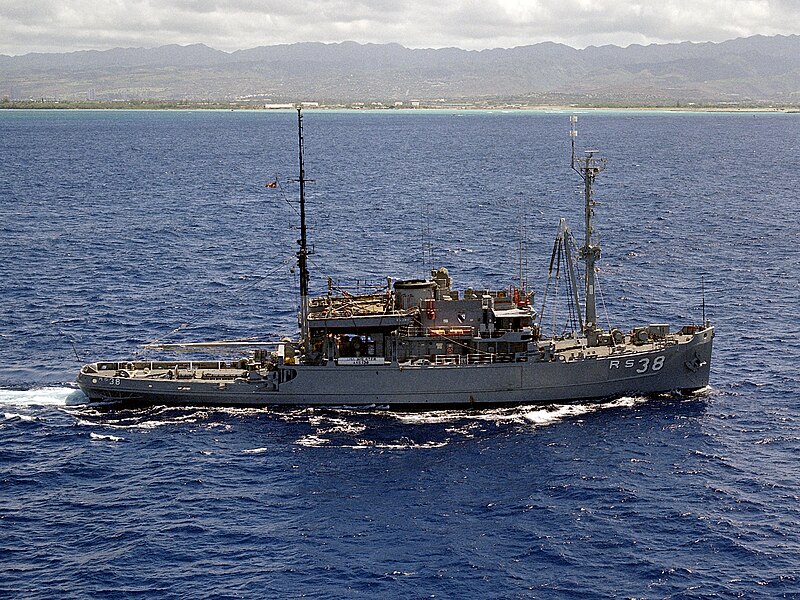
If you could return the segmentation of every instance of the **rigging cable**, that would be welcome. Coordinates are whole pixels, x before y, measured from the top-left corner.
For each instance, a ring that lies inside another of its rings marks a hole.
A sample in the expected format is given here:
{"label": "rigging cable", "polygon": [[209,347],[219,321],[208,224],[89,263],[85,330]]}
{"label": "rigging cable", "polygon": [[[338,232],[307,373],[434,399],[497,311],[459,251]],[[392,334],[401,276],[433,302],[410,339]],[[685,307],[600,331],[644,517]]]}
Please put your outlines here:
{"label": "rigging cable", "polygon": [[598,271],[596,269],[595,274],[595,283],[601,299],[601,303],[603,307],[603,310],[605,314],[608,327],[608,331],[611,331],[612,327],[611,326],[610,319],[604,299],[600,283],[600,279],[598,275]]}
{"label": "rigging cable", "polygon": [[555,283],[553,307],[553,314],[551,324],[551,336],[555,338],[556,334],[555,324],[556,322],[558,302],[558,297],[560,277],[560,271],[562,256],[562,247],[563,239],[558,244],[558,250],[556,264]]}
{"label": "rigging cable", "polygon": [[[174,334],[184,329],[191,327],[201,318],[212,312],[213,308],[209,307],[204,311],[194,316],[193,322],[187,323],[183,323],[159,337],[152,340],[144,344],[146,346],[151,346],[164,341]],[[274,269],[263,275],[254,277],[254,280],[245,285],[234,288],[230,291],[238,293],[252,288],[285,267],[294,260],[294,256],[286,259]],[[299,215],[299,211],[289,199],[283,186],[281,184],[280,179],[277,175],[274,180],[275,186],[268,183],[266,187],[277,187],[283,199],[295,213]],[[142,356],[144,348],[139,348],[134,352],[134,356]],[[73,344],[73,349],[77,358],[78,355],[73,342],[70,340]]]}
{"label": "rigging cable", "polygon": [[[152,340],[144,344],[146,346],[151,346],[162,342],[178,331],[191,327],[201,318],[212,312],[215,308],[209,307],[205,310],[195,315],[192,322],[181,324],[177,327],[159,337]],[[254,279],[246,284],[232,289],[231,291],[238,293],[252,288],[266,280],[269,277],[285,267],[294,260],[294,256],[285,260],[274,269],[263,275],[254,277]],[[137,357],[142,355],[143,348],[139,348],[133,355]]]}
{"label": "rigging cable", "polygon": [[548,273],[548,277],[543,295],[542,306],[541,310],[539,313],[539,328],[543,333],[543,320],[547,303],[548,294],[551,284],[553,269],[556,257],[558,242],[558,236],[554,241]]}
{"label": "rigging cable", "polygon": [[[83,363],[83,361],[80,357],[76,348],[75,342],[73,338],[69,335],[65,333],[62,329],[56,328],[59,334],[61,334],[70,344],[73,350],[76,359],[79,363]],[[54,325],[57,321],[53,322]]]}
{"label": "rigging cable", "polygon": [[[576,315],[577,313],[573,298],[574,291],[572,281],[572,277],[567,277],[565,283],[567,299],[567,308],[568,312],[563,331],[562,332],[562,336],[565,334],[568,328],[573,332],[575,332]],[[568,274],[574,266],[571,253],[564,252],[565,267]],[[569,239],[564,239],[563,241],[564,245],[569,243]],[[568,260],[571,264],[566,264]]]}
{"label": "rigging cable", "polygon": [[293,202],[287,197],[286,191],[281,184],[277,176],[274,180],[281,195],[285,202],[291,207],[295,214],[299,216],[299,210],[295,207]]}

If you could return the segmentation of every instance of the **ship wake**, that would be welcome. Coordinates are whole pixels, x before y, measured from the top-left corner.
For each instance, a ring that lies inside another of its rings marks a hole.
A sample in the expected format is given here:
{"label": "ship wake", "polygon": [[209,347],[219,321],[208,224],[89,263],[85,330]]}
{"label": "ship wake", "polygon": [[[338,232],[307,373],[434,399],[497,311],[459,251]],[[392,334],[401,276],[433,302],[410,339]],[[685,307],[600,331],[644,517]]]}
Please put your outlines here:
{"label": "ship wake", "polygon": [[0,406],[26,407],[39,406],[68,406],[85,403],[86,399],[85,395],[79,390],[69,387],[44,387],[40,388],[19,390],[11,389],[0,389]]}

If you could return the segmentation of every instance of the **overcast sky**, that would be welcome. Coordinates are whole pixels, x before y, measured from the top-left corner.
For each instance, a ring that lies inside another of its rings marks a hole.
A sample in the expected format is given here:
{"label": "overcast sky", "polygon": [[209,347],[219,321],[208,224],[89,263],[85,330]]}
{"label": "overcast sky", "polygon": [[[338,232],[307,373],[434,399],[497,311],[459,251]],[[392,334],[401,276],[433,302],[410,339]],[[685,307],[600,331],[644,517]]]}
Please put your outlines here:
{"label": "overcast sky", "polygon": [[161,45],[201,43],[225,51],[275,44],[305,41],[338,42],[348,40],[379,43],[396,42],[409,47],[456,47],[471,49],[518,46],[550,40],[578,48],[609,43],[619,45],[690,41],[718,41],[757,34],[771,35],[800,33],[800,0],[328,0],[0,0],[0,53],[17,55],[32,52],[53,52],[120,47],[153,47]]}

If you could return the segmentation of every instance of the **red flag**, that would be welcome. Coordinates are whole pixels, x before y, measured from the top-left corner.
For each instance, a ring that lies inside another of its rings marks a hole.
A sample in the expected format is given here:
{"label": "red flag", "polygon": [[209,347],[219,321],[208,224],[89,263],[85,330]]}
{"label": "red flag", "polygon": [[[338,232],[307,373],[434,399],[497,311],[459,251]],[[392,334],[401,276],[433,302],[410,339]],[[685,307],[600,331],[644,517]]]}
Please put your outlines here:
{"label": "red flag", "polygon": [[275,181],[267,182],[265,185],[265,187],[270,188],[277,188],[278,184],[277,180],[273,180]]}

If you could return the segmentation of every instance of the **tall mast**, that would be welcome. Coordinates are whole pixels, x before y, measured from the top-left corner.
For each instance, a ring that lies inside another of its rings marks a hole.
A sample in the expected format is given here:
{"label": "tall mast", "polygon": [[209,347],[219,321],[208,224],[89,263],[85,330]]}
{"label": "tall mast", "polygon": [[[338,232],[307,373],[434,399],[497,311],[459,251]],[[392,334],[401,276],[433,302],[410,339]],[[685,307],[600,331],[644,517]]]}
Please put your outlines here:
{"label": "tall mast", "polygon": [[596,204],[592,197],[592,186],[596,177],[605,167],[605,158],[594,157],[597,151],[593,150],[585,150],[585,156],[576,158],[575,153],[575,139],[577,135],[576,125],[577,116],[570,116],[571,128],[570,132],[572,152],[571,159],[572,169],[578,173],[584,181],[585,235],[585,243],[580,249],[579,257],[585,261],[585,322],[582,327],[591,344],[596,338],[597,320],[595,284],[595,265],[601,254],[600,244],[592,245],[592,224],[593,208]]}
{"label": "tall mast", "polygon": [[299,171],[300,229],[301,233],[298,241],[299,249],[296,255],[298,259],[298,265],[300,273],[300,315],[301,341],[305,354],[308,355],[310,351],[310,343],[308,327],[308,306],[309,284],[310,278],[307,263],[308,252],[307,243],[307,233],[305,211],[305,177],[303,155],[302,109],[297,107],[298,124]]}

